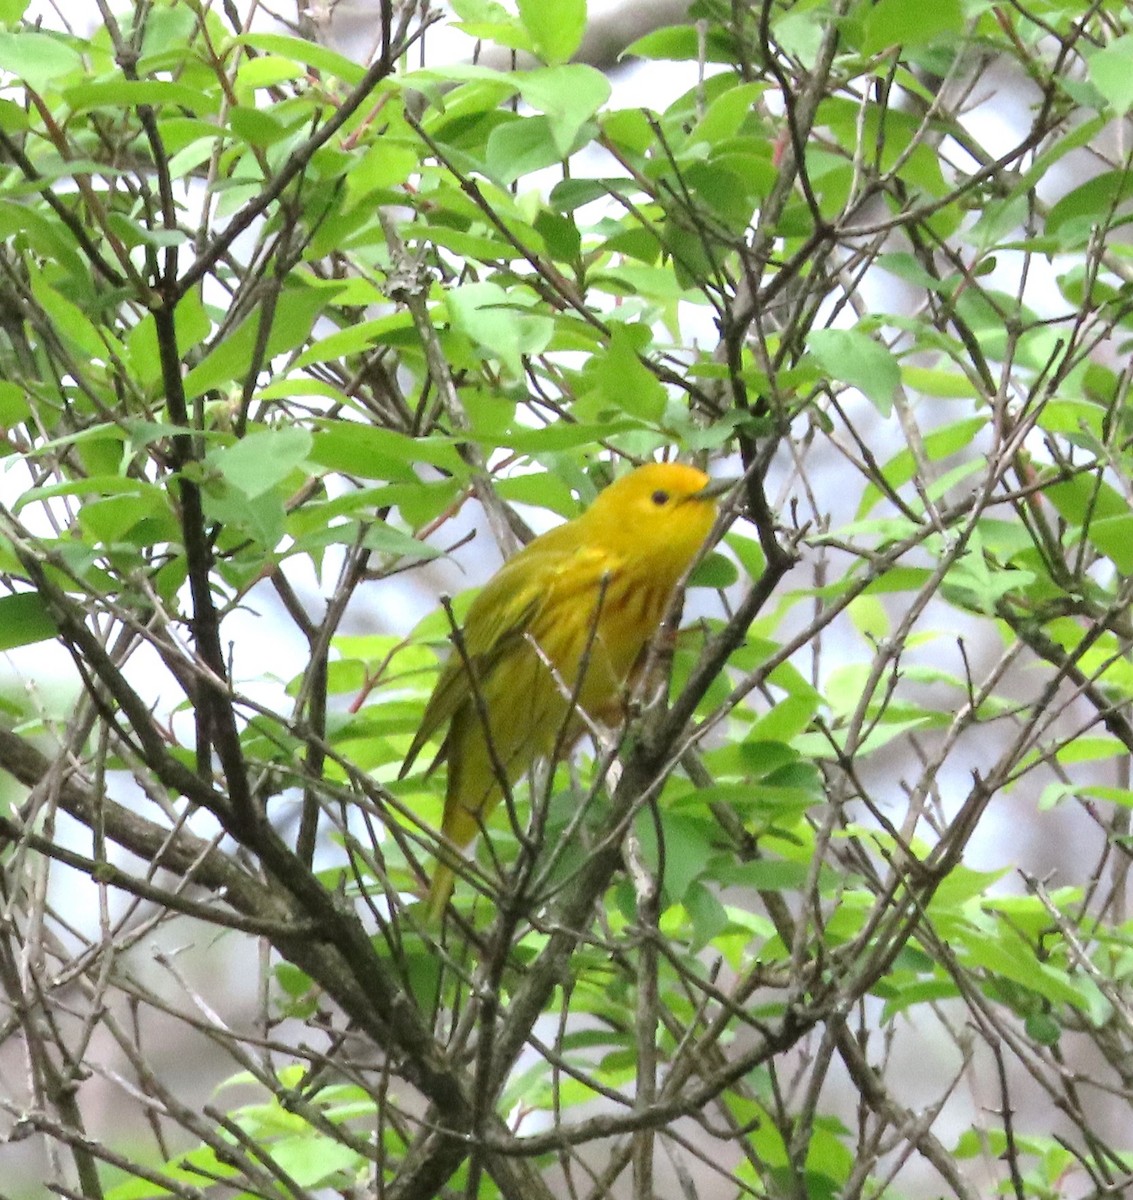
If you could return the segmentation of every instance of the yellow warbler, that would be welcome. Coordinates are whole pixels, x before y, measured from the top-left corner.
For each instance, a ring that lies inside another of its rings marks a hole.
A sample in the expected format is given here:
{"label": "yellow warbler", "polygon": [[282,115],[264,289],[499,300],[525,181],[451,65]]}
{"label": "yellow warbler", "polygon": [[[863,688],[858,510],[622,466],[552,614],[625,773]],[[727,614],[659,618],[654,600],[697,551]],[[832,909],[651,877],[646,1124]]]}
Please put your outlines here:
{"label": "yellow warbler", "polygon": [[[447,723],[447,731],[433,765],[447,760],[448,776],[442,831],[457,847],[469,844],[502,796],[500,773],[512,784],[535,760],[553,755],[557,744],[568,745],[584,726],[580,714],[571,711],[571,697],[590,719],[614,719],[635,664],[663,617],[676,585],[703,545],[714,521],[717,499],[731,481],[713,482],[695,467],[672,463],[644,465],[609,485],[584,514],[541,535],[506,562],[474,600],[462,630],[464,656],[454,650],[439,677],[401,771],[404,777],[427,740]],[[430,913],[440,914],[455,882],[451,868],[439,862],[429,894]]]}

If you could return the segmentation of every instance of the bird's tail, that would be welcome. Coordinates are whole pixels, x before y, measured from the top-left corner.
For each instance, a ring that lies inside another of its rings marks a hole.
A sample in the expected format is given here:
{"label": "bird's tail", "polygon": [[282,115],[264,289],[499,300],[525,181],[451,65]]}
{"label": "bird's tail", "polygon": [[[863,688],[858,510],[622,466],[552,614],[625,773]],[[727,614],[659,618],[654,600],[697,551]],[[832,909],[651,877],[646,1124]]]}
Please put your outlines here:
{"label": "bird's tail", "polygon": [[[440,854],[449,857],[468,847],[480,831],[482,818],[487,816],[496,800],[489,802],[494,786],[493,781],[471,790],[472,795],[484,795],[475,805],[467,802],[468,791],[464,790],[467,780],[459,754],[450,757],[446,799],[441,831],[447,841]],[[428,918],[436,923],[440,921],[455,884],[455,871],[438,855],[427,901]]]}
{"label": "bird's tail", "polygon": [[430,921],[434,923],[440,923],[455,883],[455,875],[452,869],[444,863],[438,861],[435,869],[427,899],[427,914]]}

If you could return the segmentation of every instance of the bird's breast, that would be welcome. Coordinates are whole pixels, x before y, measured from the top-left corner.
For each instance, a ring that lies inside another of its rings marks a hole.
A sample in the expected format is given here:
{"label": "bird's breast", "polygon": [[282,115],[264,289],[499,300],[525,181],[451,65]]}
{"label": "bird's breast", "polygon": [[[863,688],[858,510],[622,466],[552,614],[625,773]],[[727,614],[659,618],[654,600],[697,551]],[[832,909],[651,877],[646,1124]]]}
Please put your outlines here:
{"label": "bird's breast", "polygon": [[633,573],[618,563],[609,563],[604,570],[593,572],[582,587],[577,580],[569,580],[566,586],[554,590],[529,632],[531,641],[559,677],[561,686],[577,694],[582,707],[594,714],[603,711],[620,695],[643,648],[660,624],[672,592],[671,580]]}

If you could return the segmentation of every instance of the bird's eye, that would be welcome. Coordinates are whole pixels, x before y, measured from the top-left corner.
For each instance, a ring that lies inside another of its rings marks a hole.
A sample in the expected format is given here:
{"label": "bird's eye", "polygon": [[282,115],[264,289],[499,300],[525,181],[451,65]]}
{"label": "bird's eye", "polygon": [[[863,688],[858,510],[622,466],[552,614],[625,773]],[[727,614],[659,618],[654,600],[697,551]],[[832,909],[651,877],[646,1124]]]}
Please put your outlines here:
{"label": "bird's eye", "polygon": [[662,506],[666,504],[670,498],[669,493],[663,490],[658,490],[653,493],[651,498],[653,503],[658,506]]}

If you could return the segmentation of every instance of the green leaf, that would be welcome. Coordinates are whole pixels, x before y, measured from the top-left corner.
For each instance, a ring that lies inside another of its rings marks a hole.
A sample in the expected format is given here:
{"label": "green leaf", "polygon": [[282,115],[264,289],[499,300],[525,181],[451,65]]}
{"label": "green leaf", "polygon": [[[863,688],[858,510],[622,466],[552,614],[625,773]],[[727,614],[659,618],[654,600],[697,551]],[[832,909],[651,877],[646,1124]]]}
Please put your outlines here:
{"label": "green leaf", "polygon": [[384,522],[378,522],[371,526],[364,535],[362,543],[366,548],[381,554],[418,560],[430,560],[441,556],[441,551],[416,538]]}
{"label": "green leaf", "polygon": [[547,117],[552,139],[562,159],[568,156],[582,127],[609,99],[611,87],[608,79],[594,68],[579,63],[548,68],[515,75],[513,79],[524,101]]}
{"label": "green leaf", "polygon": [[508,48],[533,54],[536,50],[532,36],[523,24],[511,13],[495,0],[450,0],[452,9],[460,19],[454,26],[470,37],[489,41]]}
{"label": "green leaf", "polygon": [[1125,115],[1133,105],[1133,34],[1124,34],[1088,57],[1088,74],[1091,81],[1117,115]]}
{"label": "green leaf", "polygon": [[26,239],[29,244],[49,259],[57,261],[58,265],[68,276],[78,279],[88,278],[89,268],[78,254],[69,234],[60,228],[57,222],[49,219],[29,205],[10,200],[0,200],[0,239]]}
{"label": "green leaf", "polygon": [[655,30],[632,43],[621,53],[621,59],[636,58],[695,62],[703,58],[705,62],[735,64],[737,49],[734,39],[716,24],[710,24],[704,36],[696,24],[690,23],[665,27]]}
{"label": "green leaf", "polygon": [[808,69],[814,66],[825,36],[825,23],[815,19],[814,9],[803,3],[781,11],[781,15],[772,17],[771,22],[775,43],[781,52],[797,60]]}
{"label": "green leaf", "polygon": [[1045,231],[1048,236],[1056,238],[1060,247],[1068,250],[1086,245],[1097,233],[1099,229],[1111,229],[1131,219],[1126,215],[1119,215],[1120,207],[1133,190],[1133,178],[1124,168],[1101,173],[1067,193],[1052,206],[1047,217]]}
{"label": "green leaf", "polygon": [[[129,495],[136,496],[152,493],[159,499],[165,495],[162,489],[140,480],[116,475],[89,475],[79,479],[28,489],[21,494],[15,504],[13,511],[19,513],[30,504],[61,496],[76,496],[91,497]],[[122,443],[103,439],[108,445],[117,447],[119,457]]]}
{"label": "green leaf", "polygon": [[58,334],[91,359],[101,360],[107,356],[107,344],[100,332],[81,308],[49,285],[39,272],[32,274],[30,282],[32,292]]}
{"label": "green leaf", "polygon": [[738,581],[739,573],[734,563],[724,555],[714,551],[707,556],[695,569],[689,581],[689,587],[705,587],[719,589],[730,587]]}
{"label": "green leaf", "polygon": [[230,1179],[237,1174],[238,1168],[229,1163],[222,1163],[213,1149],[209,1147],[197,1147],[177,1154],[156,1171],[159,1177],[168,1180],[170,1185],[168,1189],[149,1179],[129,1179],[106,1192],[106,1200],[148,1200],[184,1190],[179,1186],[183,1183],[188,1187],[198,1187],[202,1178],[217,1181]]}
{"label": "green leaf", "polygon": [[[399,79],[404,86],[419,90],[429,98],[433,106],[426,115],[425,129],[435,137],[450,137],[454,131],[463,131],[470,120],[490,114],[495,118],[501,106],[518,92],[518,74],[509,74],[470,64],[454,64],[446,67],[416,71]],[[453,88],[453,81],[461,85]]]}
{"label": "green leaf", "polygon": [[1133,513],[1126,513],[1118,516],[1108,517],[1091,521],[1088,527],[1088,540],[1111,560],[1123,575],[1133,575]]}
{"label": "green leaf", "polygon": [[540,352],[546,348],[554,331],[553,320],[536,311],[531,293],[505,289],[496,283],[481,282],[455,287],[446,294],[446,302],[453,327],[466,335],[479,345],[486,357],[500,361],[514,378],[522,375],[522,355]]}
{"label": "green leaf", "polygon": [[949,941],[965,963],[980,967],[1014,982],[1053,1002],[1065,1003],[1084,1011],[1087,1005],[1082,993],[1069,979],[1066,972],[1051,964],[1040,961],[1034,949],[1010,931],[990,935],[965,923],[951,930]]}
{"label": "green leaf", "polygon": [[559,212],[568,213],[595,200],[628,191],[623,180],[604,178],[567,178],[559,181],[551,190],[548,203]]}
{"label": "green leaf", "polygon": [[83,61],[78,53],[60,35],[38,31],[0,32],[0,69],[15,79],[26,81],[35,91],[42,91],[57,79],[84,71]]}
{"label": "green leaf", "polygon": [[[223,487],[215,484],[203,490],[202,497],[206,516],[231,530],[242,532],[260,548],[269,552],[275,549],[286,535],[286,517],[282,496],[277,491],[269,489],[252,498],[236,487]],[[258,572],[258,562],[251,569]]]}
{"label": "green leaf", "polygon": [[30,413],[31,409],[27,394],[24,389],[17,384],[5,381],[0,381],[0,427],[11,427],[26,419]]}
{"label": "green leaf", "polygon": [[[985,417],[972,417],[943,427],[925,436],[923,448],[928,461],[938,461],[971,447],[974,437],[989,424]],[[881,472],[885,480],[895,492],[915,477],[918,471],[918,460],[911,450],[907,449],[899,452],[884,465]],[[855,519],[860,520],[868,514],[884,494],[880,488],[870,482],[863,490],[861,500]]]}
{"label": "green leaf", "polygon": [[[125,339],[130,365],[146,388],[155,385],[161,376],[161,359],[157,344],[156,325],[153,315],[148,312],[131,330]],[[195,289],[188,292],[178,303],[175,310],[176,335],[179,355],[184,356],[190,348],[203,342],[213,327],[201,302],[199,291]]]}
{"label": "green leaf", "polygon": [[229,112],[229,121],[233,132],[250,145],[261,147],[270,146],[286,135],[288,129],[269,112],[247,105],[237,105]]}
{"label": "green leaf", "polygon": [[363,352],[391,336],[412,329],[413,323],[411,315],[403,310],[385,316],[357,323],[313,341],[309,348],[299,355],[292,366],[298,371],[312,364],[340,359]]}
{"label": "green leaf", "polygon": [[180,534],[180,527],[170,509],[164,492],[157,488],[151,488],[139,495],[119,495],[84,503],[78,513],[79,526],[97,543],[113,544],[129,536],[129,540],[141,546],[176,540]]}
{"label": "green leaf", "polygon": [[[664,876],[662,886],[671,901],[680,899],[694,880],[702,875],[714,852],[712,825],[697,816],[661,810]],[[635,830],[639,839],[643,858],[655,871],[662,860],[658,856],[657,829],[652,812],[641,812],[635,822]]]}
{"label": "green leaf", "polygon": [[690,134],[690,142],[705,142],[712,146],[716,155],[725,150],[725,141],[730,146],[747,145],[730,141],[739,135],[743,126],[749,121],[767,87],[765,83],[744,83],[737,76],[736,83],[714,98],[703,116],[696,124]]}
{"label": "green leaf", "polygon": [[9,133],[21,133],[28,128],[29,122],[27,113],[12,101],[0,99],[0,129]]}
{"label": "green leaf", "polygon": [[[260,326],[266,310],[258,309],[232,332],[225,336],[185,378],[186,399],[191,399],[235,381],[241,381],[249,368],[252,355],[260,340]],[[320,288],[301,284],[284,288],[280,295],[271,318],[272,325],[266,340],[265,361],[300,344],[309,336],[314,320],[329,300],[328,293]]]}
{"label": "green leaf", "polygon": [[680,898],[693,926],[693,938],[690,948],[695,954],[708,945],[728,924],[727,912],[714,891],[699,882],[693,882]]}
{"label": "green leaf", "polygon": [[1128,808],[1133,807],[1133,790],[1102,785],[1092,785],[1068,783],[1051,783],[1044,788],[1039,798],[1039,807],[1042,812],[1056,806],[1069,797],[1077,799],[1088,797]]}
{"label": "green leaf", "polygon": [[565,480],[555,474],[541,472],[537,473],[512,476],[498,480],[494,485],[497,492],[502,498],[514,503],[528,504],[549,510],[567,519],[578,515],[578,503]]}
{"label": "green leaf", "polygon": [[933,397],[980,399],[980,391],[965,373],[936,368],[925,368],[904,361],[901,366],[902,380],[908,389]]}
{"label": "green leaf", "polygon": [[964,30],[965,18],[961,0],[935,0],[930,5],[921,0],[879,0],[866,17],[862,51],[867,54],[873,54],[898,44],[906,48],[926,44],[945,34],[959,34]]}
{"label": "green leaf", "polygon": [[554,139],[549,119],[541,114],[525,118],[519,117],[506,121],[493,129],[487,141],[485,161],[490,172],[501,184],[508,185],[525,175],[557,163],[564,157]]}
{"label": "green leaf", "polygon": [[236,88],[238,97],[247,106],[254,104],[254,93],[258,90],[263,90],[276,87],[280,84],[303,77],[306,73],[305,69],[300,63],[271,56],[257,56],[241,63],[236,76]]}
{"label": "green leaf", "polygon": [[1116,757],[1125,754],[1125,745],[1116,738],[1110,737],[1095,737],[1079,736],[1057,749],[1056,758],[1062,766],[1082,762],[1089,762]]}
{"label": "green leaf", "polygon": [[206,460],[224,476],[227,481],[251,500],[268,492],[306,461],[313,444],[312,435],[305,429],[297,426],[253,431],[232,445],[211,451]]}
{"label": "green leaf", "polygon": [[[942,919],[951,911],[956,912],[969,900],[985,897],[993,886],[1010,872],[1006,867],[982,872],[959,863],[956,868],[948,874],[934,894],[930,906],[934,919]],[[890,842],[893,853],[897,853],[897,847]]]}
{"label": "green leaf", "polygon": [[1024,1027],[1027,1034],[1031,1039],[1042,1045],[1051,1046],[1056,1045],[1061,1038],[1062,1026],[1046,1012],[1034,1012],[1028,1014],[1024,1020]]}
{"label": "green leaf", "polygon": [[361,159],[353,165],[346,178],[346,188],[351,204],[357,203],[374,191],[394,188],[404,183],[420,164],[419,156],[412,145],[399,143],[388,137],[383,137],[372,146]]}
{"label": "green leaf", "polygon": [[888,614],[883,604],[874,595],[860,594],[849,603],[848,614],[855,628],[871,642],[879,642],[888,636],[891,627]]}
{"label": "green leaf", "polygon": [[518,10],[521,21],[530,34],[537,54],[548,64],[565,63],[573,56],[581,43],[585,31],[587,15],[586,0],[554,0],[553,4],[546,0],[518,0]]}
{"label": "green leaf", "polygon": [[651,341],[650,331],[642,325],[614,324],[612,328],[607,353],[593,356],[583,374],[592,394],[575,407],[580,419],[600,418],[607,412],[624,412],[646,421],[659,421],[664,413],[667,397],[664,387],[640,359],[641,352]]}
{"label": "green leaf", "polygon": [[808,338],[808,347],[823,368],[832,378],[858,388],[869,398],[884,416],[890,415],[895,394],[900,384],[900,364],[890,351],[861,330],[826,329],[813,331]]}
{"label": "green leaf", "polygon": [[440,437],[415,439],[395,431],[348,421],[335,421],[315,431],[309,457],[311,461],[335,471],[363,478],[417,484],[418,478],[413,469],[413,463],[427,463],[462,476],[466,470],[454,443]]}
{"label": "green leaf", "polygon": [[329,1187],[336,1181],[345,1184],[351,1181],[362,1160],[357,1151],[342,1143],[308,1129],[301,1133],[276,1139],[270,1143],[270,1158],[289,1179],[294,1179],[302,1187],[311,1189]]}
{"label": "green leaf", "polygon": [[0,651],[6,651],[21,646],[51,639],[57,635],[58,628],[44,600],[36,592],[22,592],[0,597]]}
{"label": "green leaf", "polygon": [[937,292],[943,288],[943,284],[923,266],[917,258],[910,253],[902,251],[891,251],[878,256],[875,265],[881,269],[919,288]]}
{"label": "green leaf", "polygon": [[929,979],[917,979],[912,982],[895,984],[892,977],[888,977],[874,989],[874,993],[885,1000],[881,1021],[887,1024],[897,1015],[913,1006],[955,997],[960,993],[957,985],[949,978]]}
{"label": "green leaf", "polygon": [[177,82],[156,80],[139,81],[119,79],[113,81],[84,83],[66,89],[62,96],[75,113],[94,108],[122,109],[146,105],[154,107],[176,106],[198,115],[205,114],[214,115],[220,111],[221,97],[219,91],[210,94]]}
{"label": "green leaf", "polygon": [[1093,476],[1078,474],[1067,480],[1051,483],[1042,492],[1062,517],[1075,526],[1112,517],[1124,517],[1130,510],[1124,498],[1113,486]]}
{"label": "green leaf", "polygon": [[977,612],[993,614],[1000,600],[1013,593],[1023,593],[1029,584],[1034,582],[1035,576],[1028,571],[1004,567],[986,554],[982,537],[977,530],[971,537],[968,551],[951,566],[943,587],[943,594],[953,602]]}
{"label": "green leaf", "polygon": [[805,863],[767,858],[745,863],[738,863],[719,873],[721,880],[734,885],[745,886],[761,890],[782,891],[801,889],[807,880],[809,869]]}
{"label": "green leaf", "polygon": [[274,33],[256,32],[242,35],[234,39],[232,44],[247,45],[266,54],[273,54],[316,69],[324,73],[338,78],[350,85],[355,85],[362,81],[365,71],[362,66],[327,47],[309,39],[292,37]]}
{"label": "green leaf", "polygon": [[539,213],[534,222],[536,230],[542,238],[548,251],[557,261],[578,264],[580,260],[581,248],[581,233],[573,218],[558,213],[548,208],[543,208]]}
{"label": "green leaf", "polygon": [[753,725],[747,735],[751,740],[776,741],[788,741],[808,727],[817,710],[819,697],[816,692],[809,695],[787,697],[780,701],[764,716]]}

